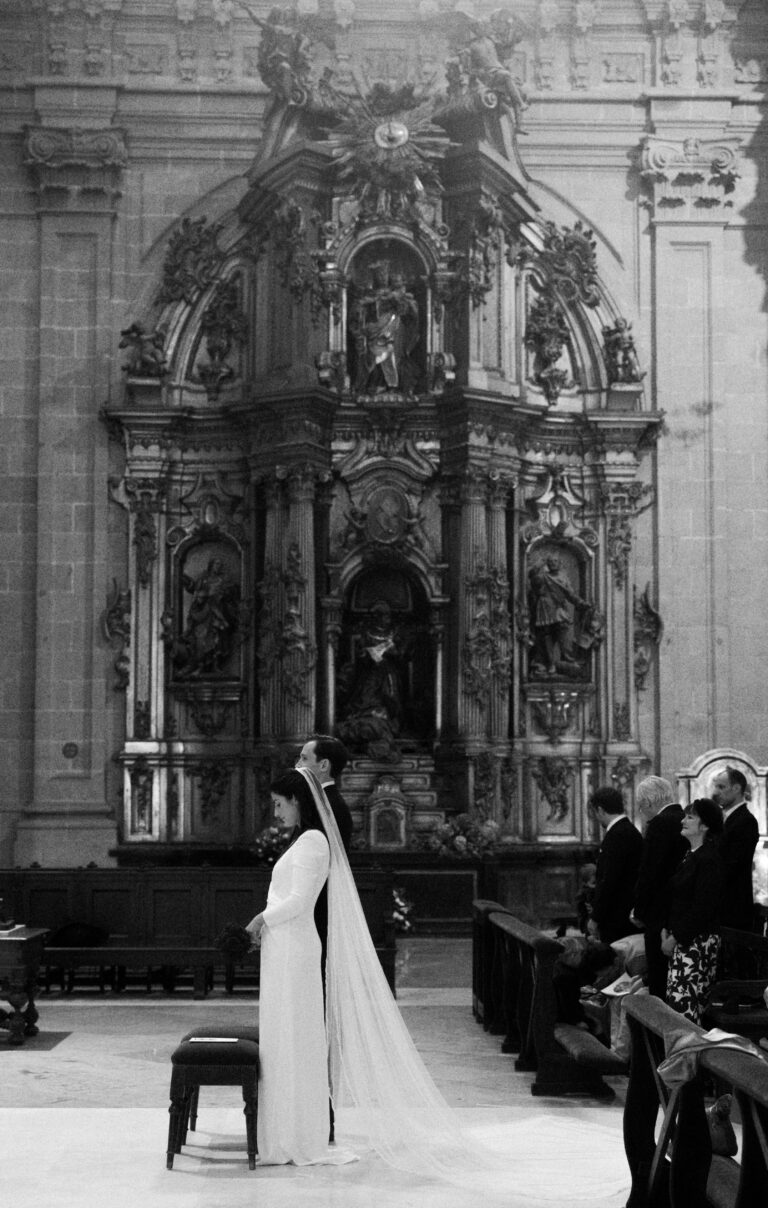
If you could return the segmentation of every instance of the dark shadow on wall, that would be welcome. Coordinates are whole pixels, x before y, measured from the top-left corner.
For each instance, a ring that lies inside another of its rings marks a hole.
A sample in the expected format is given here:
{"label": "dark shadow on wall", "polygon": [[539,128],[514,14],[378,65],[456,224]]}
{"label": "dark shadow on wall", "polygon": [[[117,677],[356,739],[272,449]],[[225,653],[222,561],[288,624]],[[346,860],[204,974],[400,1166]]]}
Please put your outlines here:
{"label": "dark shadow on wall", "polygon": [[[742,108],[744,125],[743,141],[741,151],[743,177],[748,177],[753,189],[752,199],[738,211],[739,220],[744,223],[744,260],[762,277],[764,285],[761,310],[768,311],[768,99],[768,28],[768,7],[765,0],[748,0],[740,14],[732,46],[736,90],[743,89],[747,102]],[[754,106],[748,99],[751,92],[763,98]],[[762,356],[768,359],[768,339]],[[735,188],[745,188],[744,181]],[[737,126],[733,133],[742,133]]]}

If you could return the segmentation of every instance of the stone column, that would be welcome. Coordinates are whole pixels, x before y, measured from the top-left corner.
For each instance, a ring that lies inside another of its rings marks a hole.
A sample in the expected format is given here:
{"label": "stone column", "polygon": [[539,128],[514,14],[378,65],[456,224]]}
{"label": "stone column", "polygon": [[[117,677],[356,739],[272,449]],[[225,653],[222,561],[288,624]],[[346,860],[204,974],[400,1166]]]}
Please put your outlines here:
{"label": "stone column", "polygon": [[[732,300],[725,285],[726,229],[733,211],[729,204],[738,174],[739,139],[721,137],[731,119],[731,100],[712,96],[688,107],[685,138],[674,123],[678,106],[659,98],[652,103],[653,134],[645,138],[641,171],[649,191],[654,286],[657,407],[664,412],[672,439],[685,440],[686,458],[658,458],[658,563],[675,570],[660,581],[659,608],[668,634],[674,634],[676,659],[661,661],[659,679],[661,762],[665,769],[688,765],[692,753],[714,748],[742,726],[741,702],[734,710],[729,694],[735,648],[749,658],[751,625],[753,642],[760,642],[759,604],[745,611],[733,590],[734,571],[729,559],[742,538],[742,499],[762,490],[762,469],[753,472],[755,443],[762,431],[742,396],[736,357],[727,356],[727,340],[719,343],[712,334],[732,331],[728,310]],[[695,669],[696,692],[691,693],[691,678],[674,673],[685,665]],[[738,465],[739,492],[733,491],[733,477],[723,466]],[[741,646],[733,640],[733,633],[743,633]],[[734,331],[732,348],[749,346],[740,344]]]}
{"label": "stone column", "polygon": [[108,655],[98,647],[98,620],[106,601],[106,522],[107,434],[95,417],[108,392],[112,333],[112,233],[122,169],[127,159],[122,131],[102,125],[115,112],[116,91],[96,87],[76,111],[81,125],[62,128],[60,106],[76,108],[74,99],[41,87],[34,106],[51,123],[27,130],[26,160],[36,185],[40,249],[37,545],[36,549],[37,603],[35,679],[34,798],[19,820],[14,858],[21,864],[107,863],[117,836],[114,812],[105,803],[104,766],[107,757],[105,695]]}

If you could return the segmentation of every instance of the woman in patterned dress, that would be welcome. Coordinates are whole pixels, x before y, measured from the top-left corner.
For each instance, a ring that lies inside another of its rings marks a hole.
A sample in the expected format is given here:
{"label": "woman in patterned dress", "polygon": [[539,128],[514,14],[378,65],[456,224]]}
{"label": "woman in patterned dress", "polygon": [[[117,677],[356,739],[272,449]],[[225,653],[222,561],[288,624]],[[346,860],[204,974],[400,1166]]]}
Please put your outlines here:
{"label": "woman in patterned dress", "polygon": [[666,997],[669,1005],[695,1022],[699,1023],[711,987],[715,980],[720,943],[719,931],[723,876],[717,841],[722,832],[723,822],[721,809],[710,798],[699,798],[690,805],[683,816],[681,831],[691,848],[670,881],[671,899],[666,928],[662,930],[662,951],[670,958]]}

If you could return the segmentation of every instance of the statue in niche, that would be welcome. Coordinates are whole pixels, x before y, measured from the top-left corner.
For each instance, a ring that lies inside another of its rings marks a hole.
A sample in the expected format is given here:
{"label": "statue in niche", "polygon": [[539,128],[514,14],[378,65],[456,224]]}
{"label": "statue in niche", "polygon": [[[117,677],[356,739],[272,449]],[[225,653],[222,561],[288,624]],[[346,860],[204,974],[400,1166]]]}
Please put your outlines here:
{"label": "statue in niche", "polygon": [[354,750],[365,749],[372,758],[389,762],[400,758],[396,742],[401,730],[404,705],[404,667],[406,656],[404,636],[393,622],[389,604],[381,599],[372,606],[369,620],[362,631],[360,644],[353,662],[342,670],[339,677],[340,711],[341,720],[337,730],[338,736]]}
{"label": "statue in niche", "polygon": [[350,325],[356,351],[355,389],[361,394],[375,394],[390,391],[412,394],[418,373],[411,356],[419,340],[419,307],[414,295],[408,290],[404,275],[397,271],[390,273],[388,261],[371,264],[369,284],[355,302]]}
{"label": "statue in niche", "polygon": [[564,568],[559,554],[551,552],[531,567],[528,577],[529,605],[533,643],[530,659],[530,672],[532,676],[563,676],[567,678],[583,678],[587,654],[600,636],[601,625],[595,610],[578,592]]}
{"label": "statue in niche", "polygon": [[221,675],[232,652],[238,627],[239,587],[227,571],[221,558],[211,557],[203,572],[195,577],[185,574],[181,575],[184,588],[192,596],[182,634],[173,644],[173,662],[176,677],[180,679]]}

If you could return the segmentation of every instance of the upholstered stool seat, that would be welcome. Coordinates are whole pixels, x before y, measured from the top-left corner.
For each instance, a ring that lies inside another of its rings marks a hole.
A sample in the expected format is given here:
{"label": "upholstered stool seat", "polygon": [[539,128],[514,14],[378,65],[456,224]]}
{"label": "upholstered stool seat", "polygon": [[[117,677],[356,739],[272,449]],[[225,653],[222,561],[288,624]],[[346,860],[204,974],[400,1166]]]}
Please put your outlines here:
{"label": "upholstered stool seat", "polygon": [[220,1028],[210,1027],[193,1030],[184,1037],[171,1056],[172,1065],[167,1156],[167,1169],[172,1169],[174,1156],[186,1142],[188,1128],[195,1128],[200,1085],[240,1085],[243,1094],[249,1168],[254,1170],[256,1154],[256,1125],[258,1098],[259,1053],[257,1028]]}

